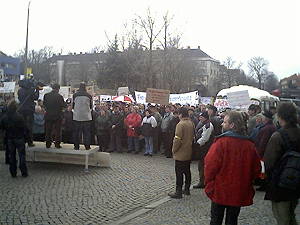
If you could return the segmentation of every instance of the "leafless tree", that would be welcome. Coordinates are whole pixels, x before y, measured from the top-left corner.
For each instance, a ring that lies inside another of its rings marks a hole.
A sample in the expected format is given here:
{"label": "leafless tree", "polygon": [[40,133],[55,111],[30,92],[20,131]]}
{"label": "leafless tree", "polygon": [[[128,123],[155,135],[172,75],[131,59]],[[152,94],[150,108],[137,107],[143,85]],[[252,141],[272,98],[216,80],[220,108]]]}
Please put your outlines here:
{"label": "leafless tree", "polygon": [[248,61],[248,65],[250,72],[251,75],[256,79],[257,79],[258,83],[260,89],[263,89],[263,83],[267,75],[267,71],[268,61],[261,57],[253,57]]}
{"label": "leafless tree", "polygon": [[161,32],[162,32],[164,25],[159,25],[157,21],[153,15],[151,14],[150,7],[149,9],[148,7],[146,16],[144,17],[138,15],[136,19],[134,21],[143,31],[146,35],[147,39],[145,46],[149,54],[148,53],[147,74],[147,80],[151,87],[156,87],[157,83],[157,78],[155,73],[153,70],[153,54],[154,44]]}

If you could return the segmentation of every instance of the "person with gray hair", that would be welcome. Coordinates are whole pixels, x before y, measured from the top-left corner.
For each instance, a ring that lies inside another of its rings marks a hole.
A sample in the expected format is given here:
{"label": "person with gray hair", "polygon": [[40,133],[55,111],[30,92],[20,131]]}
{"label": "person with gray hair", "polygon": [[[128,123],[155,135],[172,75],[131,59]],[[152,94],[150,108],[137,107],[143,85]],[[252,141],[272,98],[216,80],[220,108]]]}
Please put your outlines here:
{"label": "person with gray hair", "polygon": [[238,217],[240,212],[240,208],[244,206],[248,206],[253,204],[254,191],[253,182],[260,175],[261,169],[261,163],[254,144],[246,135],[245,122],[240,112],[231,111],[224,117],[224,121],[222,125],[223,130],[223,134],[218,136],[210,148],[205,158],[204,179],[205,177],[205,191],[207,195],[211,200],[211,220],[210,225],[221,225],[222,223],[225,211],[226,211],[226,215],[225,224],[238,224]]}

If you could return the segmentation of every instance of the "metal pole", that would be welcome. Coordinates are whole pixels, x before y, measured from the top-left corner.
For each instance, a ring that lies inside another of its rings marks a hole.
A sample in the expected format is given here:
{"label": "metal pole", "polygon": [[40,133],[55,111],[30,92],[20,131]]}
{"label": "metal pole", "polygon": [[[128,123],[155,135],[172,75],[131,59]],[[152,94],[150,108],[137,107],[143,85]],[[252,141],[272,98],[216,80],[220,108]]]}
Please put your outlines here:
{"label": "metal pole", "polygon": [[24,74],[26,77],[27,73],[27,68],[28,64],[27,66],[28,62],[27,58],[28,52],[28,36],[29,20],[30,4],[31,3],[29,0],[28,7],[27,22],[26,38],[25,54],[25,63]]}

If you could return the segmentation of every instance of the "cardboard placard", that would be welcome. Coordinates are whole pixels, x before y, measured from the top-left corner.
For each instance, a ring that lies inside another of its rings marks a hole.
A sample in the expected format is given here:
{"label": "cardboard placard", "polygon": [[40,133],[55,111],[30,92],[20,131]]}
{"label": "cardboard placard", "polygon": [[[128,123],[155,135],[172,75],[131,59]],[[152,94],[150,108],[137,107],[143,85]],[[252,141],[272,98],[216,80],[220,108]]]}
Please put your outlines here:
{"label": "cardboard placard", "polygon": [[159,89],[147,88],[146,95],[146,102],[149,103],[154,103],[163,105],[167,105],[169,102],[170,95],[170,91],[169,90]]}

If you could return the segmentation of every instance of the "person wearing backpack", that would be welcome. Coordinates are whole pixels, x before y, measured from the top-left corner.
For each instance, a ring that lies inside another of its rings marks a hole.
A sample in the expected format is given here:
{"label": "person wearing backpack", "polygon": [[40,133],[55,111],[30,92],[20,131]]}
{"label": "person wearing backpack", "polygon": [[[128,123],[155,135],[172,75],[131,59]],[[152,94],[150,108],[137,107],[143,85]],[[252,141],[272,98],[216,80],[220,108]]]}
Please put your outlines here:
{"label": "person wearing backpack", "polygon": [[265,198],[265,200],[271,200],[273,214],[279,225],[296,225],[295,210],[297,206],[300,195],[300,167],[299,169],[300,161],[300,129],[297,123],[297,114],[295,106],[291,103],[281,103],[278,108],[277,114],[279,123],[282,128],[275,132],[271,137],[267,145],[264,156],[264,160],[267,178],[267,188]]}

